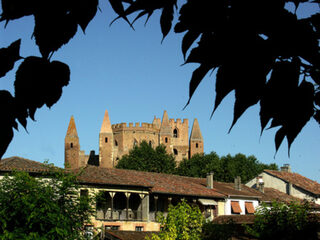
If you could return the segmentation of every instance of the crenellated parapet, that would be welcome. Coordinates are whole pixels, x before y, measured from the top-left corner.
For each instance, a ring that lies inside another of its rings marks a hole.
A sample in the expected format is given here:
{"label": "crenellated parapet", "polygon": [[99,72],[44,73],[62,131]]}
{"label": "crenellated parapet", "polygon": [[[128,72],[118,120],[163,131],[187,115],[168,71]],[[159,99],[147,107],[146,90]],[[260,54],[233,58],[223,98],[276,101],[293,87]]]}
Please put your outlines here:
{"label": "crenellated parapet", "polygon": [[115,131],[134,131],[151,130],[158,130],[158,129],[157,125],[152,123],[148,123],[142,122],[141,124],[138,122],[134,123],[136,124],[132,123],[123,123],[113,124],[112,126],[112,130]]}

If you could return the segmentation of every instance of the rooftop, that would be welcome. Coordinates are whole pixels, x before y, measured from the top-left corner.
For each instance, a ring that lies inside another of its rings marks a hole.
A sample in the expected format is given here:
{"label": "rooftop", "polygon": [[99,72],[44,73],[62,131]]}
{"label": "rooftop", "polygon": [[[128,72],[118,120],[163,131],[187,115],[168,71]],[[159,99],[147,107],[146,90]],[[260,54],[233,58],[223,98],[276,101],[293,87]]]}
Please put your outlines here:
{"label": "rooftop", "polygon": [[317,182],[303,176],[297,173],[280,171],[272,170],[264,170],[264,172],[279,178],[287,182],[289,182],[296,186],[314,194],[319,195],[320,195],[320,184]]}

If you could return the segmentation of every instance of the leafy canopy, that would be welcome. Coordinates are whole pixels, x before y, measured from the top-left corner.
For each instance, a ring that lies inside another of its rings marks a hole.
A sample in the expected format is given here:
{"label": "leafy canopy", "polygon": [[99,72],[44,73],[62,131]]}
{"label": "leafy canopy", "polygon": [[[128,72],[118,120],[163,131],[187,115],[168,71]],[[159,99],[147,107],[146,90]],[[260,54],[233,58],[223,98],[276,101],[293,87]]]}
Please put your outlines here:
{"label": "leafy canopy", "polygon": [[253,226],[247,226],[247,231],[255,237],[262,240],[273,239],[284,239],[288,240],[309,239],[317,239],[317,232],[320,226],[320,218],[316,214],[312,214],[312,210],[309,203],[306,200],[303,204],[294,202],[290,202],[289,204],[286,204],[278,202],[273,202],[271,206],[265,204],[260,207],[255,214],[255,218]]}
{"label": "leafy canopy", "polygon": [[[162,215],[159,216],[159,221],[163,227],[159,234],[153,234],[151,240],[169,240],[173,239],[178,240],[200,240],[201,238],[202,226],[204,222],[204,219],[198,206],[191,206],[184,201],[175,206],[170,205],[168,211],[167,218]],[[147,239],[151,239],[147,237]]]}
{"label": "leafy canopy", "polygon": [[240,176],[242,181],[246,182],[252,179],[262,172],[265,169],[278,170],[278,166],[274,163],[270,164],[265,164],[261,163],[257,160],[255,156],[247,156],[239,153],[234,156],[229,155],[220,157],[214,152],[209,153],[211,154],[197,154],[189,159],[185,159],[181,162],[177,168],[176,173],[179,175],[194,177],[206,177],[207,173],[212,172],[214,173],[214,178],[216,181],[231,182],[233,181],[235,177]]}
{"label": "leafy canopy", "polygon": [[135,145],[133,149],[130,150],[129,154],[123,156],[119,161],[116,168],[125,169],[131,169],[133,170],[144,171],[162,173],[167,173],[169,174],[174,173],[176,165],[174,155],[166,153],[166,146],[162,145],[157,146],[155,149],[145,141],[142,141],[139,145]]}
{"label": "leafy canopy", "polygon": [[[276,152],[286,137],[289,149],[294,140],[308,121],[313,117],[320,125],[320,53],[319,48],[320,26],[319,0],[250,0],[246,1],[232,0],[206,1],[188,0],[178,9],[177,0],[108,0],[111,6],[118,16],[113,22],[120,18],[129,23],[130,28],[140,17],[147,16],[146,22],[156,10],[161,10],[160,21],[163,40],[171,30],[175,12],[180,16],[174,27],[174,33],[184,33],[181,46],[185,62],[199,64],[192,74],[189,86],[189,96],[188,105],[196,89],[209,71],[216,70],[215,87],[215,100],[212,115],[229,92],[235,91],[234,115],[230,130],[249,107],[260,103],[261,135],[267,127],[271,128],[278,127],[275,137]],[[70,72],[68,65],[59,61],[50,61],[52,55],[73,38],[80,27],[84,33],[88,25],[95,16],[98,8],[98,0],[52,0],[46,1],[36,0],[30,1],[2,0],[2,11],[0,21],[10,22],[23,17],[33,15],[35,23],[32,35],[42,57],[28,56],[23,58],[19,55],[21,39],[17,40],[10,45],[0,49],[0,78],[12,69],[17,61],[23,59],[16,73],[13,96],[8,91],[0,90],[0,109],[4,115],[0,120],[1,131],[0,140],[0,157],[2,157],[13,137],[13,128],[18,129],[17,121],[26,129],[28,116],[34,120],[35,111],[45,105],[50,107],[58,101],[62,93],[62,88],[69,84]],[[296,13],[297,7],[308,5],[318,7],[315,14],[300,19]],[[132,14],[137,14],[131,22],[128,17]],[[288,4],[294,5],[295,9],[289,11]]]}
{"label": "leafy canopy", "polygon": [[75,181],[75,176],[63,173],[62,170],[52,170],[50,174],[45,178],[35,178],[24,172],[17,172],[10,176],[6,176],[0,180],[0,239],[6,240],[15,239],[58,239],[82,239],[82,234],[85,223],[89,222],[89,217],[93,212],[91,206],[92,200],[88,197],[80,197],[77,191],[78,187]]}

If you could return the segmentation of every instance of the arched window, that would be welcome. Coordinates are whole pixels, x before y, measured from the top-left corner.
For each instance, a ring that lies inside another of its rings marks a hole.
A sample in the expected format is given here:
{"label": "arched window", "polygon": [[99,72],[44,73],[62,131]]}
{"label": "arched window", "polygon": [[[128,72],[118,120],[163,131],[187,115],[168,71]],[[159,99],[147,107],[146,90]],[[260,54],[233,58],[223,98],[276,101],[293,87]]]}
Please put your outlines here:
{"label": "arched window", "polygon": [[108,139],[109,138],[105,137],[105,143],[108,143]]}
{"label": "arched window", "polygon": [[118,146],[118,143],[116,139],[115,142],[115,146]]}
{"label": "arched window", "polygon": [[73,148],[73,143],[70,143],[70,148]]}
{"label": "arched window", "polygon": [[199,146],[197,142],[196,144],[196,148],[200,147]]}
{"label": "arched window", "polygon": [[174,138],[178,138],[178,130],[176,127],[173,131],[173,136]]}
{"label": "arched window", "polygon": [[165,137],[165,143],[168,143],[168,139],[169,138]]}
{"label": "arched window", "polygon": [[173,149],[174,155],[178,155],[178,153],[177,149]]}

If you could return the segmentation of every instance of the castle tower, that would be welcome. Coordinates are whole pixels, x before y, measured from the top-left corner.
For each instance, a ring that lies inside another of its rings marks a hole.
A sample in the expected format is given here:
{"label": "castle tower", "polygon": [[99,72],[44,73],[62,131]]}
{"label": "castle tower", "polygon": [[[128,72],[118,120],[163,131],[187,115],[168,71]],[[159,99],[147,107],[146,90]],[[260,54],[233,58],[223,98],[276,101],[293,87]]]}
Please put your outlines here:
{"label": "castle tower", "polygon": [[112,168],[114,167],[113,156],[113,141],[114,143],[113,137],[113,133],[111,125],[109,118],[108,112],[106,109],[99,136],[99,166],[105,168]]}
{"label": "castle tower", "polygon": [[200,129],[199,124],[197,119],[195,119],[193,123],[192,129],[191,132],[190,140],[189,144],[190,152],[190,158],[195,154],[199,153],[203,153],[203,138]]}
{"label": "castle tower", "polygon": [[67,131],[65,138],[65,168],[69,168],[74,169],[79,167],[79,158],[80,148],[79,139],[76,128],[75,121],[73,116],[71,116],[71,117]]}
{"label": "castle tower", "polygon": [[168,115],[166,111],[165,110],[162,119],[160,130],[159,138],[159,142],[160,144],[164,144],[168,153],[172,153],[172,151],[170,147],[171,146],[172,134],[172,129],[169,120]]}

